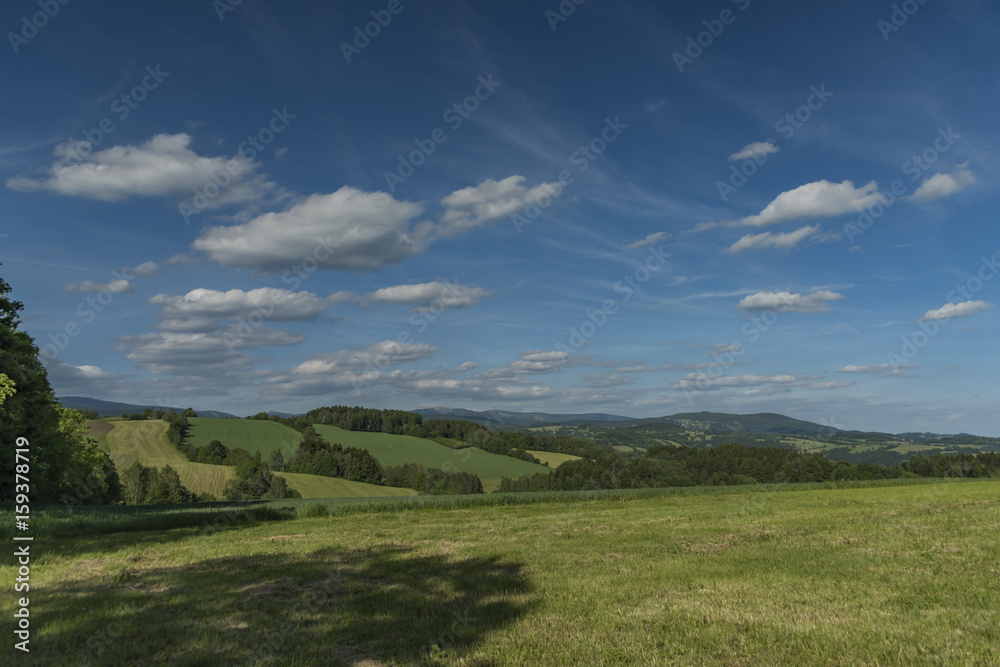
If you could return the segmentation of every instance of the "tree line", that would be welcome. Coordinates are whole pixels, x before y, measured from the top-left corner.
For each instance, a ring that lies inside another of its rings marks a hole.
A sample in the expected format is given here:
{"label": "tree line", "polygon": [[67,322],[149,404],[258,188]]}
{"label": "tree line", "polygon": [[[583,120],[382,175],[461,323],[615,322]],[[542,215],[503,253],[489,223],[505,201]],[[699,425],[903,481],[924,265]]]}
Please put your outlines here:
{"label": "tree line", "polygon": [[746,447],[736,442],[706,450],[670,445],[654,445],[640,458],[626,459],[610,452],[599,457],[566,462],[552,472],[512,479],[503,477],[497,492],[648,488],[706,485],[734,485],[766,483],[888,479],[910,477],[1000,477],[1000,453],[916,456],[898,466],[893,466],[832,460],[820,454],[809,454],[788,448],[766,447]]}

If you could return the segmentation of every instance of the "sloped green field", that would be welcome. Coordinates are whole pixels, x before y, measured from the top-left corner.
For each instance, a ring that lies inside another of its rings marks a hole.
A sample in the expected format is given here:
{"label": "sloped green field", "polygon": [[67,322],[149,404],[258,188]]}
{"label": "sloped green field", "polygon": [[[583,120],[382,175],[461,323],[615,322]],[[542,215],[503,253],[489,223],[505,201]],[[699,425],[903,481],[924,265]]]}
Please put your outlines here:
{"label": "sloped green field", "polygon": [[[167,422],[160,420],[112,422],[113,427],[109,432],[97,422],[97,430],[103,431],[110,455],[120,474],[137,462],[143,465],[161,468],[167,465],[176,470],[184,486],[198,494],[210,493],[217,498],[222,498],[225,484],[234,477],[233,467],[190,462],[167,438]],[[335,478],[304,474],[282,473],[290,487],[300,492],[304,498],[363,497],[382,497],[416,495],[415,491],[375,485]],[[295,431],[271,422],[250,422],[245,423],[263,426],[277,426],[298,435]],[[204,419],[208,422],[228,421],[238,423],[234,420]],[[264,428],[262,432],[274,434],[276,430]],[[262,436],[257,442],[266,442]]]}
{"label": "sloped green field", "polygon": [[281,451],[286,460],[290,459],[295,450],[302,441],[302,435],[295,430],[281,424],[269,421],[203,418],[188,418],[189,426],[186,442],[197,447],[208,445],[212,440],[218,440],[230,449],[241,448],[253,453],[260,452],[265,462],[272,451]]}
{"label": "sloped green field", "polygon": [[477,448],[453,449],[425,439],[401,435],[348,431],[333,426],[315,425],[317,433],[329,442],[367,450],[384,466],[396,466],[408,463],[418,463],[430,468],[437,468],[449,471],[468,472],[478,475],[482,481],[485,491],[489,492],[498,487],[502,477],[516,478],[525,475],[551,472],[551,468],[508,457],[490,453]]}

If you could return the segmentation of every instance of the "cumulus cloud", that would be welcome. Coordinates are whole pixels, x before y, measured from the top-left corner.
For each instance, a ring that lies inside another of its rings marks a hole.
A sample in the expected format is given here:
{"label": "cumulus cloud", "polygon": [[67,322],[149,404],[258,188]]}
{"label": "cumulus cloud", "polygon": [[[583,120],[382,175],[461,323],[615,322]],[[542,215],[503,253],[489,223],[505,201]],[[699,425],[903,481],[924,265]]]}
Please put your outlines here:
{"label": "cumulus cloud", "polygon": [[972,184],[977,180],[974,174],[964,165],[959,165],[954,174],[938,173],[923,181],[910,198],[921,202],[929,202],[956,193]]}
{"label": "cumulus cloud", "polygon": [[804,295],[799,293],[779,292],[760,292],[744,297],[737,306],[744,311],[760,311],[771,310],[777,313],[794,312],[807,312],[811,313],[828,312],[831,308],[826,304],[843,298],[842,294],[826,290],[821,290]]}
{"label": "cumulus cloud", "polygon": [[665,231],[658,232],[655,232],[648,235],[642,239],[622,246],[623,249],[633,249],[658,243],[664,240],[670,236],[670,233]]}
{"label": "cumulus cloud", "polygon": [[739,151],[730,155],[728,159],[731,161],[736,161],[751,158],[758,158],[766,155],[775,153],[779,151],[780,147],[769,141],[763,142],[754,142],[746,146]]}
{"label": "cumulus cloud", "polygon": [[252,369],[253,361],[243,353],[243,349],[264,346],[285,346],[298,344],[305,340],[304,335],[258,327],[245,332],[223,330],[211,332],[160,332],[131,336],[118,337],[116,351],[127,351],[126,358],[138,364],[149,373],[168,375],[219,376],[223,374]]}
{"label": "cumulus cloud", "polygon": [[764,396],[784,393],[788,393],[792,391],[791,387],[785,386],[781,386],[771,385],[773,386],[759,387],[748,389],[743,392],[743,395],[748,397],[757,396]]}
{"label": "cumulus cloud", "polygon": [[434,353],[439,348],[426,344],[402,344],[392,340],[386,340],[360,350],[345,349],[317,355],[293,368],[292,373],[300,375],[311,375],[344,372],[366,371],[377,371],[393,366],[422,359]]}
{"label": "cumulus cloud", "polygon": [[994,307],[994,305],[980,300],[972,300],[968,301],[955,303],[948,303],[937,309],[928,310],[919,321],[946,320],[955,317],[966,317]]}
{"label": "cumulus cloud", "polygon": [[816,234],[820,228],[820,224],[805,226],[791,232],[779,233],[766,232],[758,234],[752,234],[744,236],[723,252],[736,253],[766,248],[790,249],[802,241]]}
{"label": "cumulus cloud", "polygon": [[480,287],[471,287],[445,281],[434,281],[426,283],[391,286],[374,291],[361,297],[362,304],[369,305],[373,303],[386,303],[398,305],[432,305],[437,309],[466,307],[478,304],[482,300],[493,293]]}
{"label": "cumulus cloud", "polygon": [[297,292],[276,288],[259,288],[247,291],[234,289],[225,292],[199,288],[182,295],[159,294],[148,300],[150,304],[160,306],[160,315],[163,320],[159,325],[161,329],[177,331],[205,331],[218,327],[220,322],[247,318],[256,313],[261,320],[284,321],[302,321],[311,320],[332,305],[346,301],[354,296],[348,292],[338,292],[323,299],[310,292]]}
{"label": "cumulus cloud", "polygon": [[123,269],[123,274],[134,274],[143,277],[152,277],[159,274],[161,270],[160,266],[155,262],[151,261],[147,261],[135,267],[127,268]]}
{"label": "cumulus cloud", "polygon": [[777,384],[787,384],[797,382],[797,377],[787,374],[783,374],[772,376],[751,375],[729,376],[722,376],[696,372],[687,374],[675,383],[674,387],[679,390],[685,390],[708,391],[732,387],[750,387]]}
{"label": "cumulus cloud", "polygon": [[596,373],[589,374],[583,374],[582,379],[586,382],[585,386],[589,388],[607,388],[618,387],[628,385],[634,382],[626,376],[619,373],[606,374]]}
{"label": "cumulus cloud", "polygon": [[841,183],[834,183],[824,180],[806,184],[780,194],[759,214],[748,216],[739,220],[739,224],[751,226],[763,226],[792,220],[822,217],[830,217],[862,210],[876,203],[884,201],[884,197],[877,191],[877,182],[873,181],[855,189],[853,182],[846,180]]}
{"label": "cumulus cloud", "polygon": [[143,144],[116,146],[94,152],[89,142],[73,140],[58,145],[54,153],[59,160],[50,166],[43,177],[38,179],[21,176],[11,178],[6,182],[9,188],[21,191],[43,190],[65,195],[112,202],[132,197],[191,195],[193,190],[210,182],[212,174],[227,173],[232,181],[209,205],[217,205],[256,198],[262,189],[268,189],[270,185],[255,177],[256,164],[238,155],[234,157],[201,157],[189,148],[192,138],[186,133],[173,134],[159,134]]}
{"label": "cumulus cloud", "polygon": [[843,388],[855,385],[854,383],[845,381],[825,381],[821,382],[813,382],[805,385],[805,389],[816,390],[825,390]]}
{"label": "cumulus cloud", "polygon": [[397,200],[387,193],[362,191],[346,185],[332,194],[315,194],[284,211],[264,214],[244,224],[209,228],[191,246],[208,254],[210,258],[225,266],[240,268],[257,268],[268,273],[302,265],[307,259],[319,268],[355,271],[372,271],[423,251],[427,245],[430,222],[412,226],[412,221],[423,211],[420,204]]}
{"label": "cumulus cloud", "polygon": [[871,373],[889,371],[896,369],[904,369],[917,368],[921,364],[911,363],[906,363],[898,364],[895,368],[892,364],[886,363],[870,365],[847,365],[837,371],[841,373]]}
{"label": "cumulus cloud", "polygon": [[543,183],[533,188],[529,188],[523,185],[525,178],[519,175],[514,175],[499,181],[488,179],[477,185],[459,190],[445,197],[440,203],[446,208],[441,227],[437,230],[437,234],[443,236],[451,235],[471,228],[489,223],[522,211],[530,204],[537,203],[547,197],[556,197],[561,190],[562,183]]}
{"label": "cumulus cloud", "polygon": [[102,292],[119,293],[130,293],[134,292],[134,287],[131,281],[124,279],[117,279],[106,283],[95,283],[89,280],[78,283],[72,283],[66,284],[64,288],[66,291],[78,293],[98,293]]}
{"label": "cumulus cloud", "polygon": [[523,373],[550,373],[562,369],[569,361],[571,356],[569,352],[561,351],[528,350],[523,353],[521,359],[511,364],[508,368],[514,372]]}

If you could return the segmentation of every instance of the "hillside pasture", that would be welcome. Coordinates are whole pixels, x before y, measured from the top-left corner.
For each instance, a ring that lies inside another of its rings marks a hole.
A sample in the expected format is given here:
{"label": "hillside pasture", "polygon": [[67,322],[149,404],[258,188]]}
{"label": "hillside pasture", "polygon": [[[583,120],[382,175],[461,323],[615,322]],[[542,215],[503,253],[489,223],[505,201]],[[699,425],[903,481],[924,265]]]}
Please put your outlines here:
{"label": "hillside pasture", "polygon": [[573,455],[560,453],[534,450],[528,450],[528,453],[534,456],[545,464],[547,461],[549,468],[556,468],[568,461],[579,460],[583,457]]}
{"label": "hillside pasture", "polygon": [[207,445],[214,440],[218,440],[230,449],[241,448],[253,453],[259,452],[265,462],[273,451],[280,451],[286,460],[289,460],[302,440],[302,435],[293,429],[275,422],[259,420],[221,419],[196,417],[188,419],[189,426],[185,443],[198,447]]}
{"label": "hillside pasture", "polygon": [[231,467],[190,462],[170,441],[167,435],[168,423],[162,420],[126,420],[114,422],[114,428],[107,432],[106,437],[111,457],[119,471],[123,472],[137,462],[145,466],[161,468],[168,465],[178,472],[182,484],[193,492],[200,494],[210,493],[220,499],[226,482],[234,477]]}
{"label": "hillside pasture", "polygon": [[[118,421],[106,435],[112,459],[120,473],[126,470],[137,461],[143,465],[161,468],[166,465],[176,470],[184,486],[198,494],[210,493],[221,500],[226,483],[235,477],[233,467],[190,462],[167,438],[167,422],[160,420],[143,420],[139,421]],[[300,492],[304,498],[360,497],[389,497],[415,495],[413,490],[367,484],[348,480],[304,474],[280,473],[292,488]],[[281,426],[270,422],[247,422],[267,426]],[[275,429],[262,429],[273,435]],[[266,442],[265,437],[260,437],[257,442]],[[237,421],[209,419],[204,421]]]}
{"label": "hillside pasture", "polygon": [[394,497],[413,496],[418,494],[415,490],[377,485],[337,478],[306,474],[281,472],[275,474],[285,478],[289,486],[299,491],[303,498],[359,498]]}
{"label": "hillside pasture", "polygon": [[510,457],[494,454],[473,447],[453,449],[426,439],[407,436],[342,430],[338,427],[316,424],[316,433],[329,442],[367,450],[384,466],[397,466],[407,463],[418,463],[427,467],[459,472],[469,472],[479,476],[487,493],[498,487],[502,477],[516,478],[525,475],[551,472],[551,468]]}

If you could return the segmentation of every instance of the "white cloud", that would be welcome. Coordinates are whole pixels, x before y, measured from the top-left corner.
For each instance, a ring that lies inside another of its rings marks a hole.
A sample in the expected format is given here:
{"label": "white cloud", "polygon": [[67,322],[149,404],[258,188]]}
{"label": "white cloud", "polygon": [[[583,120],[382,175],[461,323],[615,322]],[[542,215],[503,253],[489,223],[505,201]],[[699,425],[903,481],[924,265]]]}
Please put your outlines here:
{"label": "white cloud", "polygon": [[775,153],[779,151],[780,147],[769,141],[763,142],[754,142],[746,146],[739,151],[730,155],[728,159],[731,161],[736,161],[751,158],[758,158],[766,155]]}
{"label": "white cloud", "polygon": [[158,274],[161,270],[158,264],[152,261],[147,261],[135,267],[123,269],[123,274],[134,274],[143,277],[152,277]]}
{"label": "white cloud", "polygon": [[777,313],[794,312],[807,312],[811,313],[828,312],[831,308],[826,304],[843,298],[842,294],[826,290],[821,290],[805,295],[799,293],[779,292],[760,292],[744,297],[737,306],[744,311],[759,311],[772,310]]}
{"label": "white cloud", "polygon": [[354,296],[348,292],[339,292],[322,299],[310,292],[297,292],[275,288],[259,288],[247,291],[234,289],[225,292],[199,288],[182,295],[159,294],[148,300],[150,304],[160,306],[160,316],[164,319],[157,327],[164,330],[184,332],[209,331],[220,326],[223,321],[249,318],[254,314],[262,320],[283,321],[300,321],[311,320],[332,305],[346,301]]}
{"label": "white cloud", "polygon": [[361,350],[346,349],[317,355],[293,368],[292,373],[299,375],[311,375],[344,372],[365,371],[378,371],[393,366],[422,359],[434,353],[439,348],[426,344],[405,345],[392,340],[385,340]]}
{"label": "white cloud", "polygon": [[798,219],[822,217],[830,217],[862,210],[878,202],[884,202],[884,197],[878,192],[876,182],[872,181],[857,189],[849,179],[837,184],[822,180],[806,184],[780,194],[759,214],[742,218],[738,223],[750,226],[763,226]]}
{"label": "white cloud", "polygon": [[188,316],[192,317],[207,316],[222,320],[245,317],[256,310],[266,311],[268,319],[280,321],[309,320],[333,304],[347,301],[352,295],[347,292],[339,292],[325,298],[319,298],[313,293],[304,291],[296,292],[278,288],[265,287],[251,290],[232,289],[225,292],[202,288],[195,289],[184,295],[159,294],[149,300],[150,304],[161,306],[161,314],[167,317]]}
{"label": "white cloud", "polygon": [[[869,373],[889,371],[895,369],[890,363],[882,363],[871,365],[847,365],[837,371],[841,373]],[[906,369],[919,367],[921,364],[911,363],[897,364],[896,368]]]}
{"label": "white cloud", "polygon": [[987,309],[995,307],[994,305],[980,300],[970,301],[972,300],[958,303],[948,303],[937,309],[928,310],[919,321],[946,320],[955,317],[963,317],[970,316]]}
{"label": "white cloud", "polygon": [[764,396],[791,392],[792,388],[785,386],[776,386],[772,385],[772,386],[752,388],[744,391],[743,396]]}
{"label": "white cloud", "polygon": [[282,212],[269,213],[243,224],[208,229],[192,243],[193,248],[207,253],[215,261],[225,266],[276,271],[302,265],[304,261],[315,262],[319,268],[355,271],[372,271],[421,252],[426,248],[430,222],[412,227],[411,222],[423,211],[420,204],[401,201],[384,192],[366,192],[347,186],[331,194],[315,194]]}
{"label": "white cloud", "polygon": [[622,246],[623,249],[633,249],[657,243],[664,240],[670,236],[670,233],[665,231],[658,232],[655,232],[648,235],[642,239]]}
{"label": "white cloud", "polygon": [[551,198],[557,196],[563,186],[560,182],[545,183],[529,189],[523,185],[524,176],[514,175],[499,181],[488,179],[477,185],[456,191],[444,198],[441,203],[446,209],[443,219],[443,224],[437,230],[438,235],[443,236],[451,235],[478,226],[483,225],[522,211],[530,204],[538,202],[546,196]]}
{"label": "white cloud", "polygon": [[523,353],[521,359],[511,364],[508,368],[514,372],[533,373],[549,373],[562,369],[571,358],[570,352],[557,351],[527,350]]}
{"label": "white cloud", "polygon": [[703,373],[689,373],[676,382],[674,387],[679,390],[687,390],[708,391],[731,387],[749,387],[776,384],[785,384],[797,382],[796,376],[785,374],[773,376],[750,375],[732,376],[720,376]]}
{"label": "white cloud", "polygon": [[361,297],[362,304],[379,303],[387,303],[399,305],[412,305],[416,304],[429,305],[433,304],[436,308],[459,308],[475,305],[493,293],[482,288],[465,286],[447,281],[435,281],[426,283],[392,286],[380,289]]}
{"label": "white cloud", "polygon": [[198,332],[193,333],[169,331],[118,337],[117,351],[128,351],[126,358],[138,364],[151,374],[210,377],[216,378],[237,371],[249,371],[254,363],[240,350],[262,346],[285,346],[298,344],[305,340],[304,335],[258,327],[245,332],[230,331]]}
{"label": "white cloud", "polygon": [[821,226],[817,224],[812,226],[805,226],[791,232],[779,233],[766,232],[758,234],[752,234],[744,236],[723,252],[737,253],[765,248],[771,248],[790,249],[805,239],[817,233]]}
{"label": "white cloud", "polygon": [[98,293],[102,292],[119,293],[130,293],[134,292],[134,286],[129,280],[123,279],[117,279],[106,283],[95,283],[88,280],[81,283],[72,283],[66,284],[64,288],[66,291],[80,293]]}
{"label": "white cloud", "polygon": [[232,181],[209,205],[215,205],[255,199],[262,190],[270,189],[271,185],[254,176],[256,164],[238,155],[234,157],[202,157],[190,150],[191,136],[185,133],[174,134],[160,134],[140,145],[115,146],[83,156],[92,148],[88,142],[72,140],[59,145],[53,153],[61,159],[50,166],[45,177],[39,180],[21,176],[11,178],[6,182],[9,188],[22,191],[45,190],[64,195],[107,201],[117,201],[136,196],[192,195],[193,190],[210,182],[213,174],[226,173]]}
{"label": "white cloud", "polygon": [[923,181],[910,198],[922,202],[928,202],[956,193],[972,184],[977,180],[974,174],[963,165],[959,165],[954,174],[938,173]]}
{"label": "white cloud", "polygon": [[850,387],[854,385],[854,382],[838,381],[826,381],[822,382],[813,382],[805,385],[805,389],[816,390],[825,390]]}

